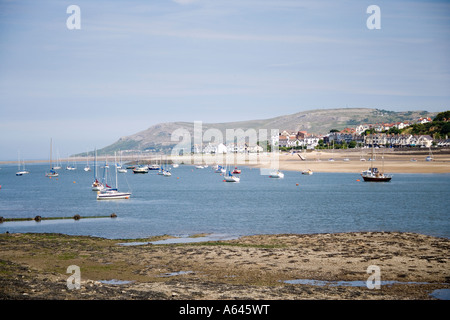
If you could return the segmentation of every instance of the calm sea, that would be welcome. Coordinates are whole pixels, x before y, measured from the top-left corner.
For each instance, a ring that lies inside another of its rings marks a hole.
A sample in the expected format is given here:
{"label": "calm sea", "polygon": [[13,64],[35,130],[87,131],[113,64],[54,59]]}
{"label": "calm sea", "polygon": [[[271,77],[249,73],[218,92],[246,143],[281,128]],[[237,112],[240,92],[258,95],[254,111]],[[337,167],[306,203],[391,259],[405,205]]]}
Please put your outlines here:
{"label": "calm sea", "polygon": [[[94,172],[84,172],[81,162],[75,171],[60,170],[60,177],[50,179],[45,176],[48,164],[34,164],[26,165],[31,174],[16,177],[17,165],[0,165],[0,216],[6,218],[41,217],[71,217],[78,213],[81,217],[116,214],[118,218],[52,220],[17,222],[5,222],[0,225],[0,232],[51,232],[75,235],[89,235],[115,239],[136,238],[165,234],[184,236],[199,233],[210,233],[227,237],[258,234],[295,233],[325,233],[360,231],[393,231],[412,232],[450,238],[450,174],[396,174],[390,183],[371,183],[357,181],[361,177],[356,173],[315,173],[311,176],[286,171],[284,179],[274,179],[261,175],[259,170],[243,167],[240,183],[224,183],[220,175],[209,168],[197,169],[193,166],[182,166],[172,169],[172,177],[159,176],[155,170],[147,174],[119,173],[119,190],[133,192],[130,200],[106,201],[96,201],[96,193],[90,190]],[[110,184],[114,184],[114,172],[109,178]]]}

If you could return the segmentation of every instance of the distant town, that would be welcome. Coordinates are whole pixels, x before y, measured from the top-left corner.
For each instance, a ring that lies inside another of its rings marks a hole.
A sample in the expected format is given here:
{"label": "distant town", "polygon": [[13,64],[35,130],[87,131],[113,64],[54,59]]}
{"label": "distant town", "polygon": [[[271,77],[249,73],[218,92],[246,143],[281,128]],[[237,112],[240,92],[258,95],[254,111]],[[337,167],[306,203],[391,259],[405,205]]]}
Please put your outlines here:
{"label": "distant town", "polygon": [[[450,128],[449,118],[444,117],[440,117],[438,121],[442,130],[441,131],[432,133],[427,127],[431,127],[432,119],[428,117],[424,118],[422,117],[415,120],[391,123],[361,124],[353,128],[346,128],[342,130],[331,129],[329,133],[324,135],[318,135],[304,131],[294,131],[284,130],[280,132],[278,136],[272,136],[271,141],[273,146],[278,146],[281,151],[295,150],[334,149],[368,148],[368,147],[411,148],[450,147],[450,141],[447,134]],[[218,144],[208,144],[204,146],[194,145],[192,149],[192,153],[226,153],[263,152],[264,148],[261,145],[251,146],[244,142],[242,143],[234,143],[226,145],[222,143]],[[422,131],[426,134],[415,134]],[[442,114],[448,116],[448,111]]]}
{"label": "distant town", "polygon": [[[358,124],[353,127],[348,127],[341,130],[332,129],[326,134],[315,134],[303,130],[297,131],[286,129],[280,129],[278,135],[272,136],[266,141],[259,141],[255,144],[248,141],[248,137],[242,141],[236,141],[232,143],[223,143],[205,142],[201,144],[194,144],[188,149],[179,150],[184,154],[189,153],[217,154],[232,153],[258,153],[271,150],[275,145],[281,151],[328,149],[376,148],[435,148],[450,147],[450,140],[448,136],[450,132],[450,111],[440,112],[433,120],[429,117],[422,117],[408,121],[401,121],[392,123]],[[122,150],[123,153],[152,153],[159,151],[152,149],[143,151],[135,150]],[[167,146],[163,149],[158,152],[167,153],[173,151],[173,146]]]}

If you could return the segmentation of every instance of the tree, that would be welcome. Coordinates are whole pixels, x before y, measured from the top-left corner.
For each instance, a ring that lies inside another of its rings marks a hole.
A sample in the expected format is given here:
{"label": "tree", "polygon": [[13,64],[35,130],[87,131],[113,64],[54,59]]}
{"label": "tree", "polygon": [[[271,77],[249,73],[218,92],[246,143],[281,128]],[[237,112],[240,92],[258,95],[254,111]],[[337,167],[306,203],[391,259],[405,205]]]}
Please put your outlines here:
{"label": "tree", "polygon": [[450,118],[450,111],[444,111],[446,112],[441,112],[437,114],[435,118],[434,117],[433,121],[448,121]]}

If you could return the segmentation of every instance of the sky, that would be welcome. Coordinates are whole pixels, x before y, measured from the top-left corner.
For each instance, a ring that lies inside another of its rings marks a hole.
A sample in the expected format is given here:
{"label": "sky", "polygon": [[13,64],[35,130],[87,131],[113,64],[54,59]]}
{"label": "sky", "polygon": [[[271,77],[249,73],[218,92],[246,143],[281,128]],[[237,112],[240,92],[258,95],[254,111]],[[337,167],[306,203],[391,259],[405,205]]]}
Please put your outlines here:
{"label": "sky", "polygon": [[[52,138],[54,151],[62,157],[107,146],[122,137],[144,130],[157,123],[179,121],[202,121],[207,123],[263,119],[314,109],[363,107],[400,111],[414,110],[443,111],[450,109],[450,1],[310,0],[130,0],[126,1],[60,0],[0,0],[0,160],[16,160],[19,152],[24,159],[47,159]],[[369,5],[378,5],[380,29],[368,29],[367,21],[375,17],[373,11],[367,12]],[[66,9],[74,4],[81,10],[78,17]],[[73,27],[73,22],[79,22],[79,29]]]}

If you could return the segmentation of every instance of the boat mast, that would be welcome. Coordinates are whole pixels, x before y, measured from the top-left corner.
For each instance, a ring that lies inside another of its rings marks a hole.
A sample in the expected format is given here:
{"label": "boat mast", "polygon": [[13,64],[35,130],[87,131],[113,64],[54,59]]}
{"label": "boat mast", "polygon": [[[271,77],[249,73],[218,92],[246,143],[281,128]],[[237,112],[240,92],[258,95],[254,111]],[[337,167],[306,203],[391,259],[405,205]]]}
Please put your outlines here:
{"label": "boat mast", "polygon": [[50,168],[52,171],[53,166],[52,168],[52,139],[51,137],[50,148]]}

